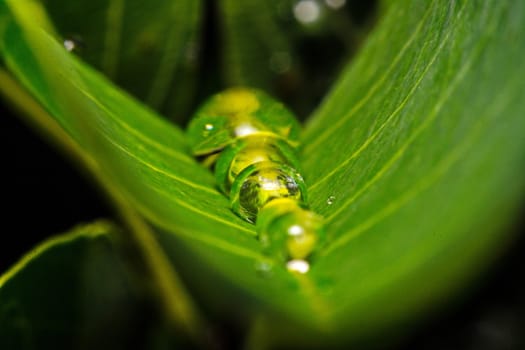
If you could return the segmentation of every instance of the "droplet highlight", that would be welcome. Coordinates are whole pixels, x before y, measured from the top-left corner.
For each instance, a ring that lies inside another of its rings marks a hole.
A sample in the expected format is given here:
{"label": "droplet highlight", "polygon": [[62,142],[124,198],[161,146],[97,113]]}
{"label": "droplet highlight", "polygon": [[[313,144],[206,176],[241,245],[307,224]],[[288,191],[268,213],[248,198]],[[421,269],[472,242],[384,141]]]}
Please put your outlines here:
{"label": "droplet highlight", "polygon": [[63,43],[64,47],[67,51],[71,52],[75,49],[76,45],[74,41],[69,39],[65,39]]}
{"label": "droplet highlight", "polygon": [[306,186],[302,177],[297,176],[296,170],[286,165],[272,162],[260,162],[251,165],[244,169],[237,177],[232,185],[230,196],[233,211],[241,217],[249,222],[254,223],[258,213],[261,208],[271,201],[280,198],[291,198],[298,202],[304,202],[306,195]]}
{"label": "droplet highlight", "polygon": [[300,259],[295,259],[287,262],[286,266],[287,266],[288,271],[301,274],[305,274],[309,271],[310,267],[310,265],[307,261]]}
{"label": "droplet highlight", "polygon": [[334,202],[336,198],[336,197],[332,195],[330,196],[329,196],[326,202],[328,205],[332,205]]}
{"label": "droplet highlight", "polygon": [[65,38],[64,37],[63,44],[62,42],[64,48],[69,52],[77,52],[77,53],[83,49],[85,45],[83,40],[81,36],[76,35],[72,35]]}

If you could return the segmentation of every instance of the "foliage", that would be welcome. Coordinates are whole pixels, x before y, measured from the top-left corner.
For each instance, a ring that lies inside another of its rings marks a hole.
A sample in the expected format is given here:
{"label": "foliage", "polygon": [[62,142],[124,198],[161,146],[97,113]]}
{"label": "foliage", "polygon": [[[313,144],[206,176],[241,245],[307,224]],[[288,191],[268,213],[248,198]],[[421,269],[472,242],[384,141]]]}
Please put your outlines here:
{"label": "foliage", "polygon": [[[227,314],[230,322],[241,319],[250,323],[247,344],[255,347],[354,342],[405,325],[431,310],[475,275],[504,244],[524,192],[525,144],[525,105],[522,99],[525,45],[525,7],[517,1],[424,2],[413,0],[382,3],[378,23],[355,58],[345,66],[336,82],[307,121],[302,140],[301,157],[313,210],[325,216],[329,240],[307,275],[297,277],[279,266],[270,271],[256,271],[272,259],[262,254],[253,227],[232,214],[227,199],[218,192],[212,175],[189,155],[184,135],[180,128],[158,115],[163,112],[180,121],[191,108],[199,86],[205,91],[207,78],[190,69],[179,55],[194,44],[204,4],[193,1],[156,1],[140,6],[134,1],[73,2],[65,7],[45,0],[45,8],[32,1],[0,1],[0,48],[5,67],[0,76],[0,89],[34,121],[74,156],[109,194],[128,226],[130,240],[142,253],[148,273],[161,290],[158,297],[171,321],[197,343],[202,342],[206,322],[194,302],[209,316]],[[268,40],[268,47],[289,50],[292,40],[279,32],[279,22],[260,0],[252,8],[227,0],[216,3],[225,29],[225,69],[213,72],[212,80],[226,74],[226,82],[273,87],[252,59],[254,31]],[[34,266],[57,277],[41,254],[35,254],[33,264],[22,265],[0,279],[0,293],[15,294],[3,280],[36,278],[25,266]],[[82,32],[88,52],[84,62],[61,46],[63,32]],[[67,249],[77,249],[83,240],[61,240],[59,254],[53,246],[44,245],[45,255],[69,261]],[[23,321],[36,327],[50,311],[37,305]],[[67,22],[67,13],[102,12],[98,18]],[[108,77],[157,110],[152,110],[111,83]],[[245,30],[249,16],[265,21]],[[184,291],[178,273],[191,292],[191,297]],[[106,77],[95,70],[86,61],[105,71]],[[60,289],[64,281],[58,277],[55,288]]]}

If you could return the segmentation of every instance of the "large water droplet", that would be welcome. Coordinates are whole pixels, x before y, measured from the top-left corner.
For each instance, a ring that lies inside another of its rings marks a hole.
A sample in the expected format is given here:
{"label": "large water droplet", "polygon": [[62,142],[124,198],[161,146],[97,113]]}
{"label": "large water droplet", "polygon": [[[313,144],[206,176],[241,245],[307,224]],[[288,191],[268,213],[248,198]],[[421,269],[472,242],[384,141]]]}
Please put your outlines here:
{"label": "large water droplet", "polygon": [[296,170],[284,164],[275,163],[270,161],[266,161],[253,164],[244,169],[237,177],[234,181],[231,190],[230,197],[232,205],[232,210],[241,217],[250,222],[254,222],[260,209],[266,204],[274,199],[283,198],[290,198],[298,202],[304,201],[306,192],[306,187],[302,178],[296,176]]}
{"label": "large water droplet", "polygon": [[293,167],[297,167],[298,161],[294,149],[285,141],[272,135],[268,135],[263,133],[255,133],[257,134],[240,138],[233,143],[227,146],[221,153],[217,161],[215,169],[215,173],[217,181],[222,192],[229,194],[231,186],[237,177],[243,170],[252,165],[257,163],[270,161],[275,163],[277,167],[280,164],[289,164]]}

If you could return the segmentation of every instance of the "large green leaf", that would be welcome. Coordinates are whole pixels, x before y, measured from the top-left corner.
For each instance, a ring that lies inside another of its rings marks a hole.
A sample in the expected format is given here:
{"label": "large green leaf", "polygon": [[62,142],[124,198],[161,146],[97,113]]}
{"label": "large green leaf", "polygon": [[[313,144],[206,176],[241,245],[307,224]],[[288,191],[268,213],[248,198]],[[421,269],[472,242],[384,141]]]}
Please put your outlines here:
{"label": "large green leaf", "polygon": [[[117,349],[124,349],[141,344],[145,346],[155,340],[145,319],[155,322],[153,310],[147,307],[145,290],[137,284],[115,244],[117,229],[107,222],[100,221],[92,224],[80,226],[68,233],[51,238],[31,251],[0,278],[0,348],[5,349],[88,349],[92,348]],[[134,337],[130,331],[134,329],[141,329]]]}
{"label": "large green leaf", "polygon": [[[309,121],[303,140],[302,159],[313,208],[325,216],[329,240],[307,276],[294,276],[277,266],[267,277],[256,273],[254,265],[272,259],[263,256],[252,227],[230,212],[227,200],[216,191],[212,175],[188,156],[183,133],[113,87],[104,78],[70,55],[51,37],[35,25],[25,1],[0,3],[1,52],[8,67],[37,99],[58,122],[108,176],[110,186],[158,228],[158,238],[198,297],[223,312],[246,315],[255,321],[252,341],[285,344],[361,337],[388,326],[399,325],[443,302],[443,298],[471,277],[506,240],[505,229],[516,214],[516,207],[524,192],[525,144],[525,105],[521,97],[525,67],[520,61],[525,53],[525,5],[515,1],[426,2],[407,0],[384,4],[380,22],[356,60],[343,71],[341,78]],[[306,336],[304,326],[311,330]]]}

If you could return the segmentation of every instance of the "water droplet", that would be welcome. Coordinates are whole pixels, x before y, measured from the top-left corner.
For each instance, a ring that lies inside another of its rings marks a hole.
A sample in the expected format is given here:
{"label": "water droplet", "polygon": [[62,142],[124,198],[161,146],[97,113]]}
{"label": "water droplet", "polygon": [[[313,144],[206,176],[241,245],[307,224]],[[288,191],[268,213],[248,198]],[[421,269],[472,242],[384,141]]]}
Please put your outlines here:
{"label": "water droplet", "polygon": [[327,201],[326,201],[328,205],[332,205],[334,202],[336,198],[336,197],[332,195],[328,197]]}
{"label": "water droplet", "polygon": [[272,276],[273,272],[273,265],[267,261],[259,260],[255,262],[255,269],[258,275],[263,278],[269,278]]}
{"label": "water droplet", "polygon": [[327,5],[329,7],[336,10],[341,8],[346,4],[346,0],[325,0],[325,2]]}
{"label": "water droplet", "polygon": [[214,129],[214,125],[209,123],[206,123],[204,127],[206,131],[210,131]]}
{"label": "water droplet", "polygon": [[252,165],[257,163],[269,161],[281,164],[285,163],[297,168],[298,162],[294,149],[286,142],[275,136],[262,133],[257,133],[239,139],[226,147],[221,153],[217,160],[215,171],[216,178],[222,193],[229,194],[231,186],[236,178],[243,170]]}
{"label": "water droplet", "polygon": [[292,260],[307,260],[322,245],[325,240],[325,233],[322,220],[320,216],[309,210],[303,209],[296,200],[288,198],[281,198],[273,200],[262,208],[257,218],[256,227],[265,253],[279,261],[285,262]]}
{"label": "water droplet", "polygon": [[310,267],[309,263],[307,261],[300,259],[295,259],[287,262],[286,266],[287,266],[288,271],[303,274],[307,273],[309,271]]}
{"label": "water droplet", "polygon": [[82,38],[77,35],[73,35],[64,39],[63,44],[64,48],[69,52],[76,52],[80,50],[84,47],[84,43],[82,39]]}
{"label": "water droplet", "polygon": [[304,24],[311,24],[318,20],[320,15],[320,6],[316,1],[312,0],[302,0],[297,2],[293,9],[294,15],[296,19],[300,22]]}
{"label": "water droplet", "polygon": [[305,199],[306,187],[302,179],[295,176],[296,170],[285,164],[275,163],[271,161],[265,161],[250,165],[246,168],[237,176],[232,185],[230,196],[233,211],[244,219],[250,222],[254,222],[260,209],[269,202],[278,198],[290,198],[296,201],[301,202]]}
{"label": "water droplet", "polygon": [[76,45],[74,41],[69,39],[65,39],[63,43],[64,46],[66,50],[70,52],[74,50],[76,46]]}

